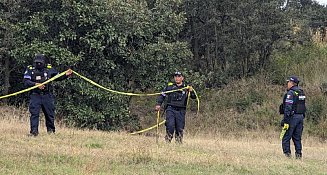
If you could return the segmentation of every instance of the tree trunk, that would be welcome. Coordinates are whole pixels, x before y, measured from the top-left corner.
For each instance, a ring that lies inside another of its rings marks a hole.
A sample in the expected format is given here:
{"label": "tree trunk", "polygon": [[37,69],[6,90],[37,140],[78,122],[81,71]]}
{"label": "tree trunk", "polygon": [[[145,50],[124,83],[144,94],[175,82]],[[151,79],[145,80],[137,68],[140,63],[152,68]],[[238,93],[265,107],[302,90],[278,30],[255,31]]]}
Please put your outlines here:
{"label": "tree trunk", "polygon": [[193,55],[196,67],[197,68],[194,68],[199,70],[200,66],[199,53],[199,42],[198,40],[195,21],[193,17],[191,17],[191,23],[192,37],[192,41]]}
{"label": "tree trunk", "polygon": [[[216,46],[220,46],[216,48],[218,49],[217,51],[219,50],[220,55],[219,55],[221,67],[221,70],[224,71],[226,70],[227,64],[226,57],[224,51],[225,53],[224,44],[221,40],[219,44],[219,39],[218,30],[215,32],[217,32],[216,39]],[[220,29],[223,34],[224,27],[225,25],[225,21],[226,15],[223,15],[221,18],[220,25]]]}
{"label": "tree trunk", "polygon": [[260,59],[259,61],[260,69],[264,69],[266,65],[266,63],[270,56],[272,51],[271,52],[272,48],[272,43],[267,43],[267,44],[262,46],[259,56],[260,56],[259,59]]}
{"label": "tree trunk", "polygon": [[217,25],[215,25],[215,55],[214,59],[217,60],[219,57],[219,47],[218,32]]}
{"label": "tree trunk", "polygon": [[[4,89],[3,93],[6,95],[9,94],[10,82],[10,58],[9,56],[5,56],[4,59],[5,63],[4,61]],[[7,103],[7,99],[4,99],[4,102]]]}
{"label": "tree trunk", "polygon": [[[207,30],[206,29],[205,36],[205,58],[207,61],[207,62],[211,63],[211,71],[212,70],[216,69],[214,67],[214,62],[211,58],[210,60],[210,49],[209,38],[208,40],[209,36],[208,36],[209,34]],[[207,69],[209,69],[208,71],[210,71],[210,69],[209,65],[208,67],[207,65]]]}

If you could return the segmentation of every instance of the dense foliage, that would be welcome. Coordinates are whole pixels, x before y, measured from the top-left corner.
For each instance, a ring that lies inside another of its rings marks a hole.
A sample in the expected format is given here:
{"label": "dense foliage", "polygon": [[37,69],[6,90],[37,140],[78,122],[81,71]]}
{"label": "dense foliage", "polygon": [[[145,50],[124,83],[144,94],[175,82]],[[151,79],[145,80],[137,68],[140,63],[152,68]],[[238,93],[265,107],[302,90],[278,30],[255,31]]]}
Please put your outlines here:
{"label": "dense foliage", "polygon": [[[273,74],[272,66],[277,65],[281,62],[271,56],[275,53],[284,53],[299,45],[303,46],[312,44],[312,34],[320,30],[321,36],[326,34],[327,8],[311,0],[272,0],[268,1],[244,0],[143,0],[136,1],[128,0],[61,0],[0,0],[0,59],[1,65],[0,90],[2,95],[22,89],[22,74],[26,66],[32,63],[34,54],[43,53],[47,56],[49,63],[53,64],[58,70],[62,71],[70,67],[106,87],[120,91],[137,92],[159,91],[171,77],[171,73],[177,70],[183,70],[196,87],[218,88],[227,84],[232,80],[255,75],[261,73]],[[75,77],[60,83],[55,83],[59,118],[74,126],[109,130],[127,127],[138,127],[137,116],[130,116],[131,98],[102,91],[85,82],[79,80]],[[6,103],[19,104],[27,99],[27,94],[8,99]],[[275,83],[287,73],[283,72],[273,78]]]}

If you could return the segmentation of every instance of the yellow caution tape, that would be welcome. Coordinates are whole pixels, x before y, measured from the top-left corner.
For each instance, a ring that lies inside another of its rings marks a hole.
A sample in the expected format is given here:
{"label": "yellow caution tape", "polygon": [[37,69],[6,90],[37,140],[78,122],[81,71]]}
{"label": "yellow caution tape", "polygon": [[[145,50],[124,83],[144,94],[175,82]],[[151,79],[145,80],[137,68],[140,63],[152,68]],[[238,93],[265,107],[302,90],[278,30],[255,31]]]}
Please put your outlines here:
{"label": "yellow caution tape", "polygon": [[58,78],[64,75],[68,70],[63,72],[59,74],[57,74],[57,75],[42,83],[38,85],[36,85],[32,87],[19,91],[14,93],[2,96],[0,96],[0,99],[6,98],[17,95],[27,92],[33,89],[38,88],[38,87],[46,84],[52,81],[53,81]]}
{"label": "yellow caution tape", "polygon": [[157,123],[156,136],[156,142],[158,145],[159,141],[159,126],[160,114],[160,110],[158,110],[157,113]]}
{"label": "yellow caution tape", "polygon": [[[110,92],[123,95],[134,96],[153,96],[157,95],[166,94],[178,91],[189,88],[189,86],[180,89],[168,91],[158,93],[144,94],[131,93],[127,92],[122,92],[110,89],[103,86],[85,77],[74,71],[73,72],[73,73],[86,81],[94,85],[95,86]],[[196,96],[197,102],[197,110],[199,113],[200,105],[200,101],[198,96],[195,90],[193,89],[194,92]]]}
{"label": "yellow caution tape", "polygon": [[89,79],[81,75],[74,71],[73,72],[73,73],[86,81],[94,85],[95,86],[96,86],[107,91],[118,94],[132,96],[152,96],[164,94],[170,93],[178,91],[185,89],[189,88],[187,87],[185,87],[180,89],[168,91],[156,93],[146,94],[139,94],[135,93],[123,92],[118,91],[107,88]]}
{"label": "yellow caution tape", "polygon": [[189,91],[187,98],[187,102],[186,106],[188,107],[189,105],[190,95],[191,93]]}
{"label": "yellow caution tape", "polygon": [[158,127],[159,126],[160,126],[166,122],[166,120],[163,120],[163,121],[158,124],[157,124],[153,126],[140,131],[134,132],[130,134],[132,135],[139,134],[153,129]]}
{"label": "yellow caution tape", "polygon": [[[110,92],[123,95],[136,96],[153,96],[157,95],[166,94],[178,91],[185,89],[189,88],[187,87],[185,87],[180,89],[168,91],[156,93],[146,94],[138,94],[134,93],[122,92],[114,90],[104,87],[93,81],[85,77],[74,71],[73,72],[73,73],[86,81],[98,87]],[[12,94],[4,95],[6,96],[1,96],[0,99],[9,97],[17,95],[22,93],[27,92],[40,86],[48,83],[55,80],[56,79],[65,74],[68,70],[67,70],[42,83],[38,85],[28,88]]]}
{"label": "yellow caution tape", "polygon": [[[177,91],[190,88],[188,86],[180,89],[162,92],[158,93],[144,94],[138,94],[134,93],[122,92],[110,89],[100,85],[97,83],[85,77],[74,71],[73,72],[73,73],[86,81],[100,88],[110,92],[123,95],[136,96],[153,96],[158,95],[171,93]],[[10,94],[3,96],[0,97],[0,99],[1,99],[17,95],[22,93],[27,92],[38,87],[46,84],[64,75],[68,70],[65,71],[44,82],[38,85],[28,88],[24,90],[19,91],[15,93]],[[159,123],[159,121],[160,115],[158,111],[157,123],[156,125],[143,130],[132,133],[131,132],[132,135],[141,133],[157,128],[166,122],[166,120],[163,121]],[[197,102],[197,111],[199,112],[200,105],[200,101],[198,96],[195,90],[193,89],[194,92],[196,96]],[[188,99],[189,100],[190,94],[189,92],[188,97]],[[187,103],[188,105],[189,101]],[[158,133],[158,128],[157,131]]]}
{"label": "yellow caution tape", "polygon": [[286,132],[289,128],[289,124],[284,124],[284,126],[282,130],[280,136],[281,141],[282,140]]}
{"label": "yellow caution tape", "polygon": [[197,104],[197,115],[199,113],[200,107],[200,100],[198,95],[196,91],[193,89],[194,92],[196,96]]}
{"label": "yellow caution tape", "polygon": [[156,142],[158,143],[159,131],[159,126],[165,123],[167,121],[165,120],[159,123],[160,117],[160,110],[158,110],[157,113],[157,124],[151,127],[138,131],[131,133],[131,135],[139,134],[150,130],[156,128],[157,128],[156,138]]}
{"label": "yellow caution tape", "polygon": [[282,130],[280,134],[280,139],[282,140],[287,130],[286,129],[282,129]]}

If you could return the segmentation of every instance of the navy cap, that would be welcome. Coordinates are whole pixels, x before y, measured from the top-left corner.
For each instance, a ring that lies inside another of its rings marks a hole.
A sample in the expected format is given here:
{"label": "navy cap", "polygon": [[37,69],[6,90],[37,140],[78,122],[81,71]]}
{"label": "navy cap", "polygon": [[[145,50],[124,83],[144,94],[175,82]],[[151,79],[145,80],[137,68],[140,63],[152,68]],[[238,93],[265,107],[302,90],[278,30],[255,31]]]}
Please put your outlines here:
{"label": "navy cap", "polygon": [[184,75],[180,72],[178,71],[177,71],[174,73],[174,76],[179,76],[177,75],[182,76]]}
{"label": "navy cap", "polygon": [[42,54],[36,54],[35,57],[34,62],[37,63],[37,62],[42,63],[44,64],[45,62],[45,56]]}
{"label": "navy cap", "polygon": [[287,81],[291,81],[297,84],[300,82],[298,78],[295,76],[290,76],[287,80]]}

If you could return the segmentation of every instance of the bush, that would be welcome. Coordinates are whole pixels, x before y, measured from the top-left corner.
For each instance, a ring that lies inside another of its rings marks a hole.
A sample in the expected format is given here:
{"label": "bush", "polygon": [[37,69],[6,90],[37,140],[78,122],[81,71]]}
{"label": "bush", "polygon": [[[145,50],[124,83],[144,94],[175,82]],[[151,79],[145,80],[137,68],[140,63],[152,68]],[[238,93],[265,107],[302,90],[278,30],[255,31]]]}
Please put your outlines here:
{"label": "bush", "polygon": [[326,97],[322,96],[317,96],[313,98],[312,99],[311,103],[307,105],[308,111],[307,109],[306,118],[308,122],[310,122],[315,125],[319,124],[319,123],[321,120],[322,115],[326,114],[327,112],[325,109],[325,108],[327,105]]}

